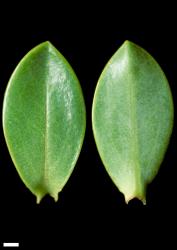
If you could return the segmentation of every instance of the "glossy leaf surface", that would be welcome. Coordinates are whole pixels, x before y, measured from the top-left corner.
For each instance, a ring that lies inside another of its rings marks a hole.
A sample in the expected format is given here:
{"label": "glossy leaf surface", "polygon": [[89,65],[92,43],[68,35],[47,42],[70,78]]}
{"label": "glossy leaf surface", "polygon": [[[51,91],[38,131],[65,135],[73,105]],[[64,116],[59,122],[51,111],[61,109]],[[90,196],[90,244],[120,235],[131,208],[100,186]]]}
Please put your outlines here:
{"label": "glossy leaf surface", "polygon": [[57,201],[58,195],[67,181],[75,165],[82,146],[85,130],[85,106],[81,89],[77,78],[71,67],[66,60],[53,46],[50,42],[44,42],[33,49],[23,58],[15,70],[11,77],[7,87],[4,99],[3,112],[3,126],[5,137],[9,151],[17,170],[22,179],[26,185],[37,197],[38,204],[45,194],[50,194]]}
{"label": "glossy leaf surface", "polygon": [[127,202],[136,196],[145,203],[147,198],[145,196],[147,183],[151,182],[155,176],[163,159],[169,140],[172,131],[173,117],[173,104],[170,89],[166,78],[158,63],[145,50],[131,42],[126,41],[112,57],[104,69],[99,79],[95,92],[92,111],[92,119],[94,135],[99,153],[107,171],[115,184],[124,195]]}

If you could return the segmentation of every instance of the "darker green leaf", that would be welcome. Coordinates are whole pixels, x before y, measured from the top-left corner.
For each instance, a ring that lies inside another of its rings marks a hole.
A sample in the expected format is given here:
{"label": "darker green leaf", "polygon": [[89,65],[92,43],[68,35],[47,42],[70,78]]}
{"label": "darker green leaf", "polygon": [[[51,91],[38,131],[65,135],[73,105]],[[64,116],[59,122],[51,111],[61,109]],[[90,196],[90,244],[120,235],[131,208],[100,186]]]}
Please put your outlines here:
{"label": "darker green leaf", "polygon": [[75,165],[82,146],[85,130],[85,106],[83,97],[79,82],[71,67],[63,56],[54,48],[50,42],[44,42],[30,51],[21,61],[15,70],[11,77],[7,87],[4,99],[3,112],[3,126],[5,137],[10,154],[19,174],[26,185],[37,197],[38,204],[45,194],[49,194],[57,200],[59,191],[60,192],[70,176]]}

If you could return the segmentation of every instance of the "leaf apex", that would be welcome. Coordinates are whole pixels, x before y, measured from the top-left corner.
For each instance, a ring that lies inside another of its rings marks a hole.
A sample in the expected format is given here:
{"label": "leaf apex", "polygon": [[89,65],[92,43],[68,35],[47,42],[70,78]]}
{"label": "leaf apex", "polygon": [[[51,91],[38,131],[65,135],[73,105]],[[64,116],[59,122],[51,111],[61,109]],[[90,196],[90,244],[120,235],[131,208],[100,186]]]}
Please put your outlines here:
{"label": "leaf apex", "polygon": [[128,40],[125,40],[124,43],[126,45],[130,44],[132,42]]}
{"label": "leaf apex", "polygon": [[39,204],[40,204],[41,201],[47,193],[43,188],[38,189],[35,193],[36,197],[36,203]]}
{"label": "leaf apex", "polygon": [[49,47],[53,47],[52,43],[51,42],[47,40],[48,41],[46,41],[42,43],[41,42],[41,46],[49,48]]}
{"label": "leaf apex", "polygon": [[57,193],[50,193],[50,196],[55,200],[53,201],[57,202],[59,197],[59,192],[55,192]]}
{"label": "leaf apex", "polygon": [[137,46],[135,43],[129,40],[125,40],[123,44],[123,46],[128,47],[126,48],[131,48]]}
{"label": "leaf apex", "polygon": [[124,195],[126,204],[128,205],[128,204],[132,199],[136,198],[142,202],[144,206],[145,205],[147,204],[146,201],[146,197],[144,196],[132,195],[134,196],[128,196]]}
{"label": "leaf apex", "polygon": [[40,204],[41,201],[44,196],[44,195],[39,194],[37,195],[36,196],[36,203],[39,204]]}

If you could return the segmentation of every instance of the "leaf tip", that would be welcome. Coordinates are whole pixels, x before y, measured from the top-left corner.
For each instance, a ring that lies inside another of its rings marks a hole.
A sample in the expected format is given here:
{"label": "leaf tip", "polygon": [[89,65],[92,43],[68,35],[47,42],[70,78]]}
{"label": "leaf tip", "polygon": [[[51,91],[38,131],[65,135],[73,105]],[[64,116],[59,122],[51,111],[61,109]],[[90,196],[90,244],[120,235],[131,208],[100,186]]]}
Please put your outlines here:
{"label": "leaf tip", "polygon": [[129,40],[125,40],[124,43],[125,45],[129,45],[131,42]]}
{"label": "leaf tip", "polygon": [[42,190],[38,190],[38,192],[36,194],[36,203],[39,204],[43,198],[46,194],[47,193]]}
{"label": "leaf tip", "polygon": [[145,204],[146,206],[146,197],[144,196],[140,196],[136,195],[132,196],[126,196],[125,194],[125,201],[127,205],[128,205],[128,204],[132,199],[136,198],[142,202],[144,206]]}
{"label": "leaf tip", "polygon": [[49,48],[49,47],[53,47],[52,43],[51,42],[47,40],[48,41],[46,41],[42,43],[41,42],[41,46]]}
{"label": "leaf tip", "polygon": [[146,198],[145,197],[142,199],[141,200],[143,204],[144,205],[148,204],[146,202]]}
{"label": "leaf tip", "polygon": [[51,197],[53,198],[55,202],[57,202],[59,197],[59,192],[54,192],[56,193],[50,193]]}
{"label": "leaf tip", "polygon": [[123,44],[123,46],[127,48],[128,49],[134,47],[135,47],[135,43],[132,42],[128,40],[125,40]]}
{"label": "leaf tip", "polygon": [[43,197],[42,195],[37,195],[36,198],[36,203],[39,204],[40,204],[41,201]]}

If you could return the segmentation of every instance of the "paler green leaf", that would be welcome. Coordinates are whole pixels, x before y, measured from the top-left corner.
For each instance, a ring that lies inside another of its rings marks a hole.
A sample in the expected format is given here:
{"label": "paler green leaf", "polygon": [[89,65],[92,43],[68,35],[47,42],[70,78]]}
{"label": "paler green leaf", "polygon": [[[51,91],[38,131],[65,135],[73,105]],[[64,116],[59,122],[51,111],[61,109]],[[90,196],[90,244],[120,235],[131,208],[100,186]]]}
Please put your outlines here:
{"label": "paler green leaf", "polygon": [[57,201],[59,193],[62,189],[70,176],[78,158],[84,138],[86,122],[86,116],[84,100],[79,82],[74,72],[69,64],[56,48],[49,42],[44,42],[32,49],[21,61],[13,73],[7,86],[4,99],[3,108],[3,126],[6,142],[12,159],[21,178],[26,185],[37,198],[38,204],[45,194],[50,194]]}
{"label": "paler green leaf", "polygon": [[170,88],[167,80],[162,70],[155,60],[144,49],[129,41],[125,41],[124,43],[112,57],[104,69],[98,81],[94,97],[92,111],[92,120],[94,136],[100,156],[107,171],[113,181],[120,191],[124,194],[126,202],[136,197],[146,203],[146,188],[148,183],[151,182],[157,173],[167,148],[172,131],[173,121],[173,103]]}

